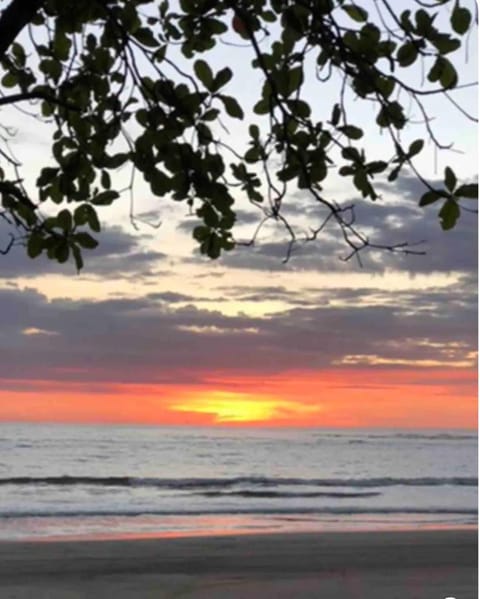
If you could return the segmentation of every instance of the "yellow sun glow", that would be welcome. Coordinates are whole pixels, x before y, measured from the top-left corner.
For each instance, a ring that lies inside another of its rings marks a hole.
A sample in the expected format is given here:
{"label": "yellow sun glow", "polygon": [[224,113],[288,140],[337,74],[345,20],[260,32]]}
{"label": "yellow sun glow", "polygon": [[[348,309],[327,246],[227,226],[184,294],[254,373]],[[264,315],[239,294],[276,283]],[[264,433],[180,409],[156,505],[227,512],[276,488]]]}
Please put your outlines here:
{"label": "yellow sun glow", "polygon": [[307,406],[270,397],[259,397],[241,393],[222,391],[214,391],[197,394],[193,397],[189,397],[182,401],[171,405],[170,410],[194,413],[212,414],[216,423],[229,422],[250,422],[267,421],[273,418],[285,418],[292,414],[297,414],[319,410],[318,406]]}

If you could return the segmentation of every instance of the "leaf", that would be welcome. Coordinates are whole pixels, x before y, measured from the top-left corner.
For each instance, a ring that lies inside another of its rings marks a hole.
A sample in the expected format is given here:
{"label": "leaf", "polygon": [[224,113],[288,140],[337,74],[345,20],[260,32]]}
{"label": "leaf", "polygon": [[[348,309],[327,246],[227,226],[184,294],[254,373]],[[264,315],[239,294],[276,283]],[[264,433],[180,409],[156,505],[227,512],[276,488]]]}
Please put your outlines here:
{"label": "leaf", "polygon": [[92,207],[92,209],[89,214],[88,221],[88,223],[91,229],[95,232],[100,232],[101,228],[101,226],[96,212]]}
{"label": "leaf", "polygon": [[253,139],[258,140],[260,135],[260,131],[258,126],[254,124],[251,124],[249,127],[249,131],[250,135]]}
{"label": "leaf", "polygon": [[62,71],[62,67],[61,63],[57,60],[51,59],[45,59],[40,61],[39,65],[39,69],[48,77],[52,79],[57,82],[61,75]]}
{"label": "leaf", "polygon": [[408,150],[408,154],[409,158],[413,157],[421,152],[424,146],[424,140],[422,139],[418,139],[411,143]]}
{"label": "leaf", "polygon": [[203,121],[215,121],[220,113],[219,109],[215,109],[211,108],[204,112],[201,117]]}
{"label": "leaf", "polygon": [[11,46],[11,49],[12,53],[16,60],[17,64],[21,65],[22,67],[25,66],[26,59],[26,55],[25,50],[22,45],[17,42],[13,42]]}
{"label": "leaf", "polygon": [[74,216],[74,221],[76,226],[81,226],[87,223],[93,231],[98,232],[100,231],[100,223],[96,212],[94,208],[89,204],[82,204],[75,209]]}
{"label": "leaf", "polygon": [[74,240],[82,247],[88,249],[93,249],[97,247],[98,243],[89,233],[83,232],[79,232],[74,235]]}
{"label": "leaf", "polygon": [[377,174],[382,172],[388,167],[388,163],[384,161],[372,161],[374,162],[370,162],[367,166],[367,172],[370,174]]}
{"label": "leaf", "polygon": [[461,44],[460,40],[453,38],[447,34],[438,34],[437,38],[431,39],[431,43],[436,47],[440,54],[444,55],[455,51],[459,48]]}
{"label": "leaf", "polygon": [[113,190],[108,190],[98,194],[92,198],[91,203],[95,205],[110,205],[113,201],[119,197],[119,193]]}
{"label": "leaf", "polygon": [[353,182],[356,188],[361,192],[363,197],[371,196],[372,189],[370,184],[368,181],[366,173],[364,170],[357,170],[353,178]]}
{"label": "leaf", "polygon": [[2,79],[2,85],[5,87],[9,88],[13,87],[18,84],[18,79],[16,75],[14,73],[8,72]]}
{"label": "leaf", "polygon": [[53,50],[57,58],[64,61],[68,59],[71,46],[72,42],[70,38],[61,30],[58,27],[53,41]]}
{"label": "leaf", "polygon": [[351,125],[348,125],[340,127],[339,126],[338,130],[350,139],[358,140],[362,137],[364,133],[363,130],[355,126]]}
{"label": "leaf", "polygon": [[64,263],[68,260],[69,256],[69,247],[66,241],[67,240],[63,240],[60,244],[56,246],[55,251],[55,256],[56,260],[60,263]]}
{"label": "leaf", "polygon": [[208,25],[208,27],[209,33],[219,35],[227,32],[228,30],[228,26],[220,20],[218,19],[208,18],[208,24],[206,28],[206,30]]}
{"label": "leaf", "polygon": [[276,175],[280,181],[288,181],[294,179],[298,175],[300,168],[295,165],[289,165],[280,170],[276,172]]}
{"label": "leaf", "polygon": [[443,205],[439,213],[439,217],[441,221],[441,226],[443,230],[448,230],[452,229],[455,225],[460,215],[460,209],[457,202],[449,197]]}
{"label": "leaf", "polygon": [[332,125],[337,126],[339,122],[341,115],[341,110],[340,106],[337,102],[334,106],[332,113],[331,121]]}
{"label": "leaf", "polygon": [[104,189],[110,189],[111,185],[111,179],[109,174],[107,171],[103,170],[101,174],[101,184]]}
{"label": "leaf", "polygon": [[213,137],[210,129],[205,124],[200,122],[196,126],[196,130],[198,138],[199,144],[203,145],[207,145],[213,141]]}
{"label": "leaf", "polygon": [[419,206],[426,206],[431,204],[435,202],[441,198],[444,197],[444,192],[439,190],[430,190],[425,193],[421,197],[419,202]]}
{"label": "leaf", "polygon": [[234,15],[232,22],[232,29],[243,38],[248,39],[249,35],[249,28],[243,19],[239,15]]}
{"label": "leaf", "polygon": [[356,148],[352,147],[346,147],[344,148],[343,148],[341,153],[344,158],[353,162],[359,163],[363,163],[362,158],[360,154]]}
{"label": "leaf", "polygon": [[210,258],[215,259],[219,257],[221,252],[221,248],[222,246],[220,238],[213,232],[206,241],[202,244],[202,249]]}
{"label": "leaf", "polygon": [[211,87],[213,82],[213,74],[211,69],[207,62],[199,58],[194,64],[194,71],[197,77],[205,86],[209,91]]}
{"label": "leaf", "polygon": [[400,22],[403,30],[408,33],[412,33],[414,31],[414,27],[410,18],[411,12],[412,11],[407,9],[402,12],[400,16]]}
{"label": "leaf", "polygon": [[105,156],[105,163],[106,167],[112,169],[117,168],[121,166],[126,162],[128,158],[128,154],[126,153],[118,153],[112,156]]}
{"label": "leaf", "polygon": [[417,58],[418,54],[418,50],[415,44],[411,42],[407,42],[398,49],[397,55],[397,59],[401,67],[405,67],[409,66],[414,63]]}
{"label": "leaf", "polygon": [[218,227],[219,223],[219,218],[217,213],[213,207],[209,204],[205,204],[201,209],[197,211],[197,214],[202,217],[205,223],[208,227],[213,228]]}
{"label": "leaf", "polygon": [[452,63],[448,59],[444,59],[444,64],[440,78],[440,82],[444,89],[448,89],[456,86],[458,81],[458,77],[457,72]]}
{"label": "leaf", "polygon": [[156,47],[160,44],[155,38],[150,28],[142,27],[137,29],[133,35],[136,39],[139,42],[143,45],[149,47]]}
{"label": "leaf", "polygon": [[16,203],[15,207],[13,208],[20,217],[30,226],[36,224],[37,218],[34,211],[35,207],[32,208],[30,205],[22,203]]}
{"label": "leaf", "polygon": [[83,267],[83,259],[79,247],[75,245],[72,245],[71,247],[77,270],[78,274]]}
{"label": "leaf", "polygon": [[366,23],[360,31],[360,35],[364,43],[372,45],[377,46],[381,39],[381,31],[377,26],[372,23]]}
{"label": "leaf", "polygon": [[209,235],[210,231],[209,227],[203,225],[199,225],[193,229],[193,236],[196,240],[200,242],[205,240]]}
{"label": "leaf", "polygon": [[387,178],[388,182],[392,182],[397,179],[402,166],[400,163],[400,165],[394,168],[389,174]]}
{"label": "leaf", "polygon": [[327,166],[325,161],[318,160],[320,161],[313,162],[309,170],[310,178],[311,182],[312,181],[318,182],[324,180],[327,175]]}
{"label": "leaf", "polygon": [[226,111],[230,117],[240,119],[240,120],[244,118],[244,113],[241,107],[235,98],[229,96],[225,96],[221,95],[223,96],[219,96],[223,103]]}
{"label": "leaf", "polygon": [[55,167],[46,167],[42,169],[40,174],[37,179],[36,183],[38,187],[42,187],[48,185],[56,177],[59,172],[59,168]]}
{"label": "leaf", "polygon": [[257,162],[260,158],[260,151],[259,147],[255,146],[254,146],[247,150],[244,156],[244,158],[246,162],[253,163]]}
{"label": "leaf", "polygon": [[448,190],[452,192],[455,188],[457,183],[457,179],[454,172],[453,171],[450,167],[446,167],[444,172],[445,176],[445,184]]}
{"label": "leaf", "polygon": [[472,17],[470,11],[466,8],[459,6],[458,2],[457,2],[452,12],[451,18],[450,20],[452,28],[455,32],[461,35],[467,32],[470,26]]}
{"label": "leaf", "polygon": [[268,114],[270,110],[270,106],[269,102],[263,99],[261,99],[254,105],[253,109],[254,113],[261,115],[266,114]]}
{"label": "leaf", "polygon": [[70,231],[72,228],[72,216],[70,212],[65,209],[61,211],[57,215],[56,219],[59,226],[66,232]]}
{"label": "leaf", "polygon": [[460,197],[472,199],[478,199],[478,184],[464,184],[457,188],[455,192],[455,196]]}
{"label": "leaf", "polygon": [[406,119],[403,108],[396,100],[385,105],[383,105],[377,117],[376,121],[379,126],[383,128],[392,125],[398,129],[400,129],[404,127],[406,123]]}
{"label": "leaf", "polygon": [[43,241],[43,237],[37,233],[32,233],[28,239],[27,244],[27,253],[30,258],[34,258],[41,254],[41,253],[44,248]]}
{"label": "leaf", "polygon": [[360,7],[355,5],[350,4],[348,5],[343,5],[342,8],[348,15],[352,19],[357,22],[363,22],[367,21],[368,17],[368,12],[364,9]]}
{"label": "leaf", "polygon": [[353,175],[355,171],[354,168],[353,168],[349,166],[342,166],[338,171],[341,176],[348,176]]}
{"label": "leaf", "polygon": [[292,69],[288,72],[287,96],[291,95],[293,92],[297,91],[302,83],[303,79],[303,67],[297,67]]}
{"label": "leaf", "polygon": [[[148,169],[146,173],[152,192],[156,196],[162,196],[169,192],[173,189],[177,189],[178,181],[171,177],[161,170],[157,168]],[[174,170],[173,165],[170,169],[173,173]],[[182,179],[183,181],[183,173],[180,173]]]}
{"label": "leaf", "polygon": [[395,80],[391,77],[377,77],[375,80],[376,87],[381,94],[386,100],[391,95],[394,90],[395,86]]}
{"label": "leaf", "polygon": [[443,88],[447,89],[456,86],[458,79],[457,73],[451,62],[446,58],[440,55],[436,60],[429,72],[427,76],[430,82],[440,81]]}
{"label": "leaf", "polygon": [[261,17],[264,21],[269,22],[275,22],[277,18],[275,14],[271,11],[267,10],[261,13]]}
{"label": "leaf", "polygon": [[231,69],[227,67],[223,68],[216,75],[210,88],[210,91],[215,92],[217,91],[227,83],[230,81],[233,76]]}
{"label": "leaf", "polygon": [[431,16],[428,12],[423,9],[419,9],[421,10],[416,11],[415,16],[417,27],[417,32],[416,30],[417,35],[427,37],[430,33],[432,29],[432,25],[435,15]]}
{"label": "leaf", "polygon": [[432,66],[427,76],[427,77],[430,82],[434,82],[439,80],[441,74],[442,68],[442,61],[441,57],[438,57]]}
{"label": "leaf", "polygon": [[311,111],[310,105],[306,102],[302,100],[290,99],[292,100],[288,100],[288,105],[294,116],[306,119],[310,117]]}

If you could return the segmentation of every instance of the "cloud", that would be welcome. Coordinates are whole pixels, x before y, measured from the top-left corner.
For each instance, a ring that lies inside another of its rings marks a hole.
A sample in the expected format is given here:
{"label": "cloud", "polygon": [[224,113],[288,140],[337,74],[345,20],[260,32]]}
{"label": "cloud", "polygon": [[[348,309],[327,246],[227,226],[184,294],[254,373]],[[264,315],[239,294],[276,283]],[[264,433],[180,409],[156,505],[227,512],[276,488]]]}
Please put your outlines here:
{"label": "cloud", "polygon": [[172,304],[184,302],[191,302],[191,297],[187,295],[179,293],[167,291],[165,292],[156,292],[148,294],[147,298],[151,300],[165,302],[169,304]]}
{"label": "cloud", "polygon": [[340,228],[331,220],[315,241],[305,242],[306,237],[311,236],[311,230],[319,226],[325,217],[325,211],[315,203],[306,203],[305,198],[298,196],[298,210],[289,205],[286,215],[290,223],[297,233],[297,241],[294,245],[289,260],[285,263],[289,248],[289,238],[285,231],[279,239],[279,232],[266,242],[259,241],[252,247],[239,247],[221,259],[223,265],[229,267],[265,271],[293,271],[310,270],[320,272],[353,272],[361,270],[368,273],[382,274],[388,271],[401,271],[413,274],[439,272],[477,272],[478,227],[476,215],[464,211],[453,230],[445,231],[441,229],[437,214],[440,206],[418,207],[418,200],[424,191],[423,184],[413,177],[399,177],[395,185],[379,183],[379,187],[384,190],[384,199],[374,202],[357,199],[346,201],[344,205],[355,204],[355,224],[358,231],[367,236],[372,244],[388,247],[407,243],[406,250],[426,253],[422,255],[403,253],[401,246],[397,252],[372,248],[366,248],[358,254],[362,264],[362,270],[354,256],[345,262],[351,250],[343,239]]}
{"label": "cloud", "polygon": [[248,286],[222,286],[217,287],[217,290],[223,292],[227,298],[235,298],[235,301],[250,302],[269,302],[276,301],[285,303],[294,306],[302,305],[306,306],[317,305],[319,301],[319,297],[318,290],[315,290],[310,294],[306,288],[288,289],[283,285],[258,287]]}
{"label": "cloud", "polygon": [[[118,227],[108,227],[98,234],[99,245],[93,250],[84,250],[84,259],[86,264],[84,274],[89,276],[112,275],[135,273],[138,277],[149,274],[159,262],[165,260],[166,256],[162,253],[144,249],[141,244],[142,238],[131,234]],[[36,276],[48,274],[64,274],[68,276],[75,276],[75,269],[73,263],[60,264],[42,255],[33,260],[27,257],[24,247],[15,247],[6,255],[0,257],[0,278],[10,279],[17,277]]]}
{"label": "cloud", "polygon": [[[79,381],[156,382],[187,383],[213,372],[245,372],[266,376],[286,370],[321,370],[327,368],[360,367],[367,365],[378,368],[417,364],[418,368],[439,365],[472,364],[477,343],[475,291],[473,277],[464,277],[448,288],[431,288],[423,291],[386,293],[378,290],[365,290],[349,297],[346,293],[340,306],[333,303],[338,297],[338,290],[323,290],[310,305],[297,305],[286,311],[265,317],[229,316],[183,303],[184,297],[153,295],[139,298],[86,301],[61,299],[48,302],[45,297],[34,290],[0,289],[0,379],[41,379]],[[358,300],[368,300],[370,294],[375,294],[375,306]],[[25,335],[25,329],[54,333]]]}
{"label": "cloud", "polygon": [[[180,286],[178,291],[156,291],[139,297],[87,300],[56,299],[50,302],[36,290],[11,287],[0,288],[0,378],[142,382],[190,382],[200,380],[205,372],[250,372],[266,376],[288,370],[365,367],[380,368],[415,365],[425,368],[473,363],[476,346],[476,255],[477,233],[475,219],[466,214],[452,232],[442,232],[433,209],[425,211],[413,204],[413,181],[400,179],[395,199],[374,203],[360,202],[357,209],[358,223],[366,223],[372,240],[385,242],[426,239],[430,242],[428,256],[392,256],[385,252],[364,254],[364,273],[385,273],[390,270],[412,273],[456,272],[452,286],[389,292],[375,288],[325,289],[302,287],[240,285],[215,287],[217,293],[235,301],[262,302],[283,302],[289,309],[267,316],[227,316],[213,309],[218,298],[188,295]],[[273,240],[248,248],[238,248],[219,263],[235,269],[322,272],[360,272],[355,262],[342,263],[338,258],[345,250],[333,228],[328,228],[316,243],[298,244],[288,265],[281,264],[287,250],[287,238]],[[98,250],[88,253],[88,275],[107,278],[119,274],[147,278],[166,257],[161,253],[142,249],[142,237],[136,237],[117,227],[104,230]],[[1,259],[3,279],[57,273],[60,266],[45,260],[28,260],[21,250]],[[192,271],[192,277],[223,276],[227,269],[207,273]]]}
{"label": "cloud", "polygon": [[42,329],[35,327],[26,327],[26,328],[22,330],[22,334],[25,335],[29,336],[34,335],[55,335],[59,334],[54,331],[50,331],[43,329]]}

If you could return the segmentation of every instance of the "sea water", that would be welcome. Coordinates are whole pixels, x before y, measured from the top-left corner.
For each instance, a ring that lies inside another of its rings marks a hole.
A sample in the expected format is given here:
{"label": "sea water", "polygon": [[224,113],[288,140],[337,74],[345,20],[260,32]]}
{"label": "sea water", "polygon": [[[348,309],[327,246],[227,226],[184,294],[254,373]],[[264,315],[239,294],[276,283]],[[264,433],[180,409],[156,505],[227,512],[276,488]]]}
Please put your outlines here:
{"label": "sea water", "polygon": [[477,511],[477,435],[475,431],[273,429],[46,425],[45,424],[0,424],[0,539],[101,537],[192,534],[218,534],[226,532],[295,531],[465,526],[475,526]]}

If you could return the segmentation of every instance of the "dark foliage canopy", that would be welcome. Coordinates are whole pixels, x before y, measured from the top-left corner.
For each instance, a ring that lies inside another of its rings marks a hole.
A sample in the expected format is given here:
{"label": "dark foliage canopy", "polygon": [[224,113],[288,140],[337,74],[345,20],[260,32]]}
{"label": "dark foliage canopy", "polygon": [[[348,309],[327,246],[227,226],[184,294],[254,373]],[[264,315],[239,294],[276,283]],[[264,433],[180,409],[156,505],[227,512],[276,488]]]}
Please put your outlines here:
{"label": "dark foliage canopy", "polygon": [[[367,247],[381,247],[394,251],[417,252],[407,244],[378,246],[356,227],[354,205],[343,205],[328,195],[328,179],[339,175],[350,180],[359,199],[378,200],[377,181],[395,181],[403,169],[410,169],[425,187],[419,205],[438,203],[441,228],[452,229],[468,201],[477,197],[477,184],[465,183],[465,175],[446,167],[442,186],[433,186],[414,164],[426,141],[443,150],[429,117],[427,101],[440,94],[468,119],[475,120],[454,98],[456,90],[474,82],[462,82],[451,56],[464,46],[477,18],[460,0],[413,0],[407,3],[387,0],[178,0],[11,0],[0,14],[0,106],[12,105],[52,126],[51,153],[39,171],[34,192],[23,183],[20,161],[8,151],[8,123],[2,122],[0,184],[1,216],[11,233],[1,252],[22,243],[32,258],[43,253],[61,263],[73,258],[79,270],[83,265],[82,250],[96,247],[100,226],[98,211],[132,192],[134,176],[142,176],[154,196],[188,203],[200,220],[192,232],[203,253],[213,258],[234,248],[235,203],[241,194],[262,210],[262,220],[275,219],[284,225],[294,245],[297,236],[282,213],[282,201],[293,190],[302,190],[323,210],[324,220],[308,237],[315,240],[327,223],[337,227],[351,257]],[[228,43],[242,44],[255,77],[262,80],[252,113],[227,91],[235,77],[234,65],[212,68],[222,58]],[[372,122],[384,132],[385,148],[383,160],[369,158],[365,148],[365,125],[350,118],[347,97],[372,104]],[[241,121],[250,142],[241,153],[231,145],[225,122]],[[336,101],[318,104],[327,81],[338,81]],[[404,145],[402,132],[415,120],[420,136]],[[130,168],[131,182],[126,189],[118,189],[116,173]],[[422,86],[414,87],[412,73],[423,72]]]}

